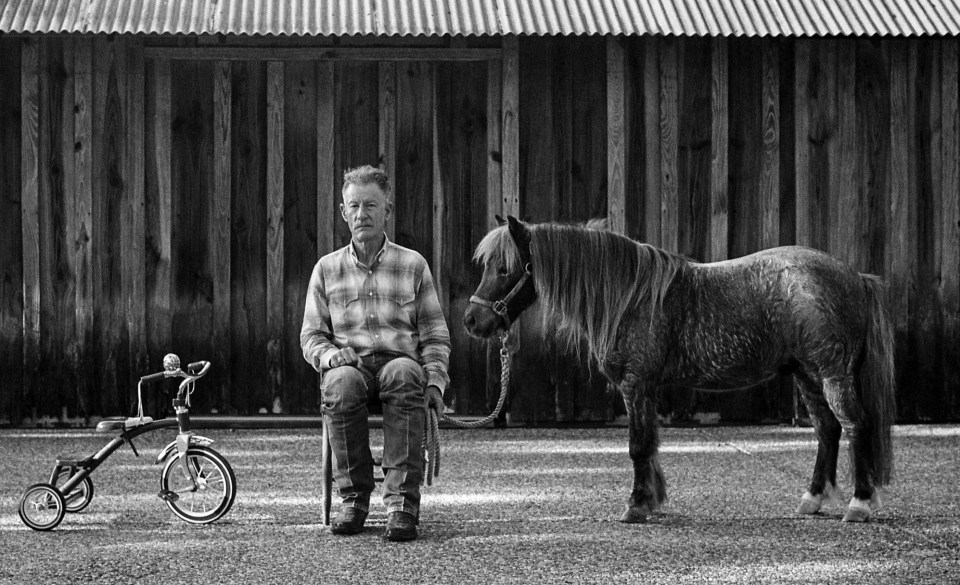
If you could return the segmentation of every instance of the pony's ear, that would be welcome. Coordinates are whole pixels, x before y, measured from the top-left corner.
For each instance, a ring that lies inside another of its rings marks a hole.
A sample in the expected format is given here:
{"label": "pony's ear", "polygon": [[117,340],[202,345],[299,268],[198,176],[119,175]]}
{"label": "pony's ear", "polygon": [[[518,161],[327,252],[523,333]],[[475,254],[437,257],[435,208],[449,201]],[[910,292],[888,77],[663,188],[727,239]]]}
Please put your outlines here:
{"label": "pony's ear", "polygon": [[495,214],[495,218],[499,226],[502,226],[508,222],[503,218],[503,217],[498,214]]}
{"label": "pony's ear", "polygon": [[509,231],[516,242],[525,242],[529,241],[529,233],[526,226],[512,215],[508,215]]}

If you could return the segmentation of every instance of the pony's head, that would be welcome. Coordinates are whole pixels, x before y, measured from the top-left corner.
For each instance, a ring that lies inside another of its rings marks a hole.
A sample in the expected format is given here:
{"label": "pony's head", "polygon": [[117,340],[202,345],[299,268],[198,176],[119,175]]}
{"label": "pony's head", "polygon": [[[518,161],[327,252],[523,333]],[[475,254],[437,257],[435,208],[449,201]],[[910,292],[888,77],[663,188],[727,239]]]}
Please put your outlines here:
{"label": "pony's head", "polygon": [[513,321],[536,300],[537,294],[533,284],[530,244],[532,235],[528,226],[511,216],[505,221],[497,215],[499,227],[495,228],[484,237],[476,248],[474,259],[483,264],[484,269],[479,287],[470,299],[470,304],[465,312],[463,323],[468,333],[476,337],[489,338],[499,331],[508,329]]}

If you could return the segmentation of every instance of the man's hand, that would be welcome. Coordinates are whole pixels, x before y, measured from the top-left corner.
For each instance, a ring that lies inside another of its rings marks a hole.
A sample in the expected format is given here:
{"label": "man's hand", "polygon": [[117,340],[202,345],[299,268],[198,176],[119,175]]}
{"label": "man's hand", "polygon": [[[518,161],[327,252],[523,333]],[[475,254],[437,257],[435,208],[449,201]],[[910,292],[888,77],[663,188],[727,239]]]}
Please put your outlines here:
{"label": "man's hand", "polygon": [[435,409],[439,413],[444,412],[445,405],[444,404],[442,394],[439,388],[435,385],[431,385],[426,387],[426,398],[428,407]]}
{"label": "man's hand", "polygon": [[329,364],[330,368],[334,368],[344,366],[354,366],[359,367],[362,365],[362,361],[360,357],[352,347],[345,347],[332,354],[329,359]]}

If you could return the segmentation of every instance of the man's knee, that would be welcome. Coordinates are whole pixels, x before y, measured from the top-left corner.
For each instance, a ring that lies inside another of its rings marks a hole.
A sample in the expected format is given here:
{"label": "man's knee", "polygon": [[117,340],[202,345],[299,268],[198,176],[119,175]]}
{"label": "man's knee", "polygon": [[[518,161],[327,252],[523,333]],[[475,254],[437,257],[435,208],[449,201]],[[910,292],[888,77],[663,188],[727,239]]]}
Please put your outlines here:
{"label": "man's knee", "polygon": [[354,367],[346,366],[328,370],[323,376],[321,387],[321,392],[324,409],[329,412],[347,411],[366,404],[367,400],[367,387],[362,373]]}
{"label": "man's knee", "polygon": [[426,382],[426,375],[421,365],[409,358],[404,357],[395,359],[387,363],[381,370],[378,375],[381,393],[381,398],[386,404],[393,396],[401,399],[420,398],[424,397],[424,389]]}

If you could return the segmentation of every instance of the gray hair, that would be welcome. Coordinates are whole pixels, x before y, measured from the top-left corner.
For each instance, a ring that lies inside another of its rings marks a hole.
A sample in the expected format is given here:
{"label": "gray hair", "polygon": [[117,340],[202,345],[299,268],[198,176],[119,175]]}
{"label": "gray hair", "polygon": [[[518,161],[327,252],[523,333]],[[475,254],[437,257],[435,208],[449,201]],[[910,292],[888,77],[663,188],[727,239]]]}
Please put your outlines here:
{"label": "gray hair", "polygon": [[369,165],[363,165],[349,169],[344,172],[342,192],[346,190],[349,185],[361,185],[376,184],[387,197],[388,201],[390,199],[392,192],[389,175],[383,169]]}

